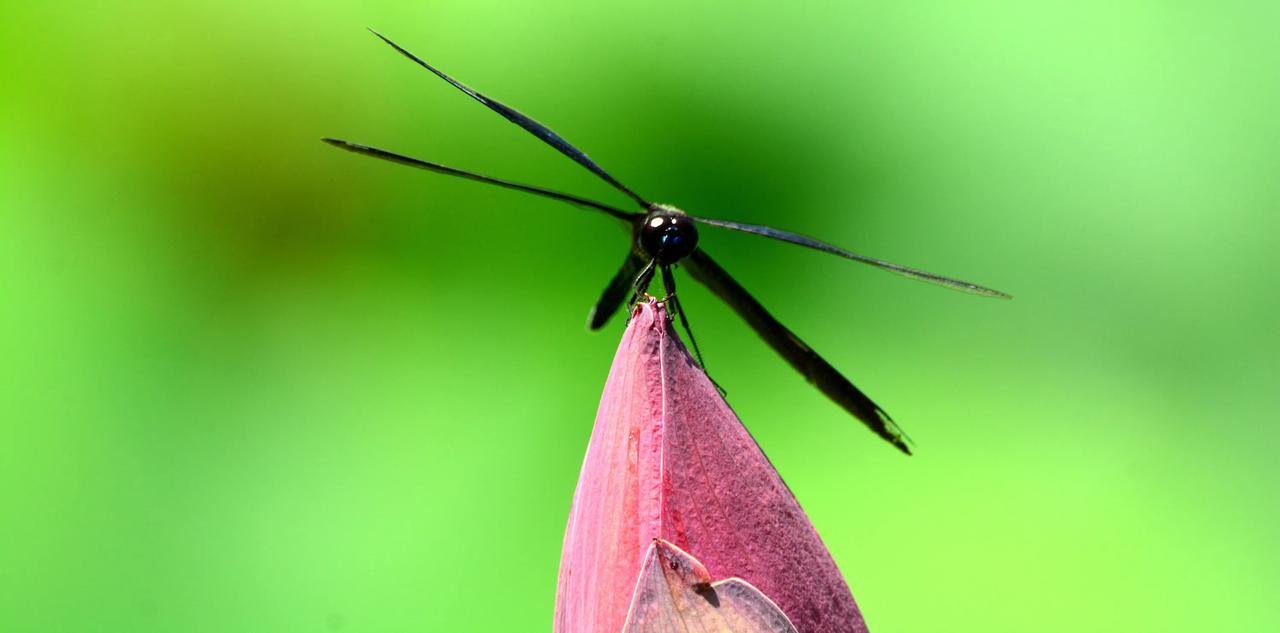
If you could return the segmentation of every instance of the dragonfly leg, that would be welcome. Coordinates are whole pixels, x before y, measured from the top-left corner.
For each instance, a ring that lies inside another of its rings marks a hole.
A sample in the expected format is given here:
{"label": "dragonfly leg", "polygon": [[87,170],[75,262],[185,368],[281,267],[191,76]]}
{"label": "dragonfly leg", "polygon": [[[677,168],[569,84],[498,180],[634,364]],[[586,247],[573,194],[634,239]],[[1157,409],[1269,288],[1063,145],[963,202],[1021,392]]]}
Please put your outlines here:
{"label": "dragonfly leg", "polygon": [[674,276],[670,266],[661,266],[664,289],[666,296],[663,300],[676,314],[689,339],[689,343],[693,350],[698,363],[716,388],[723,396],[726,392],[707,372],[705,362],[688,321],[686,313],[681,304],[677,295]]}
{"label": "dragonfly leg", "polygon": [[[642,296],[649,297],[647,290],[653,278],[656,271],[657,263],[656,259],[651,259],[638,273],[632,285],[633,291],[628,306],[628,311],[639,302]],[[628,324],[630,317],[628,316]]]}

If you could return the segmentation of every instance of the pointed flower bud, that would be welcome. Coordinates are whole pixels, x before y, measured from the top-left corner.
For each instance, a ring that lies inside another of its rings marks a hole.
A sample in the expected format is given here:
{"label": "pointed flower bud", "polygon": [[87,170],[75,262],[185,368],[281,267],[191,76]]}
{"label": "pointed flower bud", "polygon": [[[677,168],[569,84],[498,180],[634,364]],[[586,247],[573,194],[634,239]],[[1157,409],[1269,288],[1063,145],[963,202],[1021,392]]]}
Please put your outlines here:
{"label": "pointed flower bud", "polygon": [[648,554],[655,539],[663,539],[701,562],[710,578],[740,578],[775,602],[799,633],[865,633],[866,626],[843,577],[795,498],[704,372],[695,363],[671,327],[662,304],[637,305],[616,355],[604,391],[576,490],[564,540],[553,633],[621,633]]}

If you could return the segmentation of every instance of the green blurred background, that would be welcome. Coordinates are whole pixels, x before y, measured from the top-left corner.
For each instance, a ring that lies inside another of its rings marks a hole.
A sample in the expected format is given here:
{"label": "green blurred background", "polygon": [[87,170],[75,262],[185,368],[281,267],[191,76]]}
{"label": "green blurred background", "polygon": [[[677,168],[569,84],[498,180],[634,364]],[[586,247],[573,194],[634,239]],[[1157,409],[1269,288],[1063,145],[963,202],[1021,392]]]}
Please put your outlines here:
{"label": "green blurred background", "polygon": [[20,632],[549,631],[560,543],[574,483],[621,324],[587,335],[585,314],[627,247],[610,220],[567,206],[344,154],[318,142],[331,135],[623,204],[623,199],[575,165],[392,52],[363,29],[373,25],[462,79],[556,128],[640,193],[699,213],[804,231],[866,253],[1008,290],[1014,302],[969,297],[751,236],[704,231],[704,245],[787,323],[886,407],[917,441],[917,457],[902,458],[806,385],[715,299],[686,280],[686,300],[713,375],[814,519],[876,632],[1280,630],[1276,453],[1280,452],[1276,273],[1280,202],[1280,6],[1273,2],[690,3],[472,2],[265,3],[4,3],[0,22],[0,631]]}

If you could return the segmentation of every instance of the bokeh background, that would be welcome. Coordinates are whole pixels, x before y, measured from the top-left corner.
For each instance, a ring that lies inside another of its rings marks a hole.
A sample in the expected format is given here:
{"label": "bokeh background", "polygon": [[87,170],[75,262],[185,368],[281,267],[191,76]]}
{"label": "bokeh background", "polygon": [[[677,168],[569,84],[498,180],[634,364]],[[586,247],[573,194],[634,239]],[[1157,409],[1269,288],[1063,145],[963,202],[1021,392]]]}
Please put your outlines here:
{"label": "bokeh background", "polygon": [[974,298],[751,236],[704,231],[704,245],[783,319],[888,409],[916,440],[917,457],[903,458],[813,391],[710,295],[686,280],[684,294],[712,374],[812,516],[876,632],[1280,630],[1277,314],[1280,212],[1280,6],[1273,2],[650,2],[475,1],[4,3],[0,21],[0,630],[11,632],[549,631],[562,530],[601,388],[622,326],[587,335],[586,310],[622,258],[626,240],[610,220],[564,205],[340,153],[317,140],[332,135],[623,204],[625,200],[583,170],[400,57],[363,30],[373,25],[460,78],[554,127],[640,193],[699,213],[803,231],[865,253],[990,285],[1016,295],[1012,302]]}

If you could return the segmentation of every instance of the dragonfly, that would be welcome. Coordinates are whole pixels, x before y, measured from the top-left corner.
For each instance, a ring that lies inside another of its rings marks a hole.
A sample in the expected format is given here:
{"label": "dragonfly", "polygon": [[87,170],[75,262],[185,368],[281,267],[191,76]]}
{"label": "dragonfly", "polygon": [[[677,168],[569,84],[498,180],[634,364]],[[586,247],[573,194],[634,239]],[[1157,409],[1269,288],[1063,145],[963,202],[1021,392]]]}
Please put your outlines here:
{"label": "dragonfly", "polygon": [[326,137],[322,141],[350,152],[432,172],[467,179],[556,200],[609,215],[622,223],[632,234],[631,246],[622,264],[590,310],[588,328],[599,331],[624,304],[632,305],[646,294],[655,277],[660,277],[669,311],[678,316],[701,365],[705,366],[679,299],[673,269],[680,266],[741,317],[776,352],[823,394],[901,452],[911,455],[908,437],[887,413],[775,317],[699,245],[698,226],[708,226],[757,235],[810,248],[921,281],[980,296],[1009,299],[1008,294],[979,285],[858,254],[807,236],[764,226],[693,215],[671,205],[651,201],[620,182],[584,153],[553,130],[512,108],[465,85],[373,29],[369,31],[405,57],[581,165],[633,201],[640,210],[627,210],[583,197],[422,160],[362,144]]}

